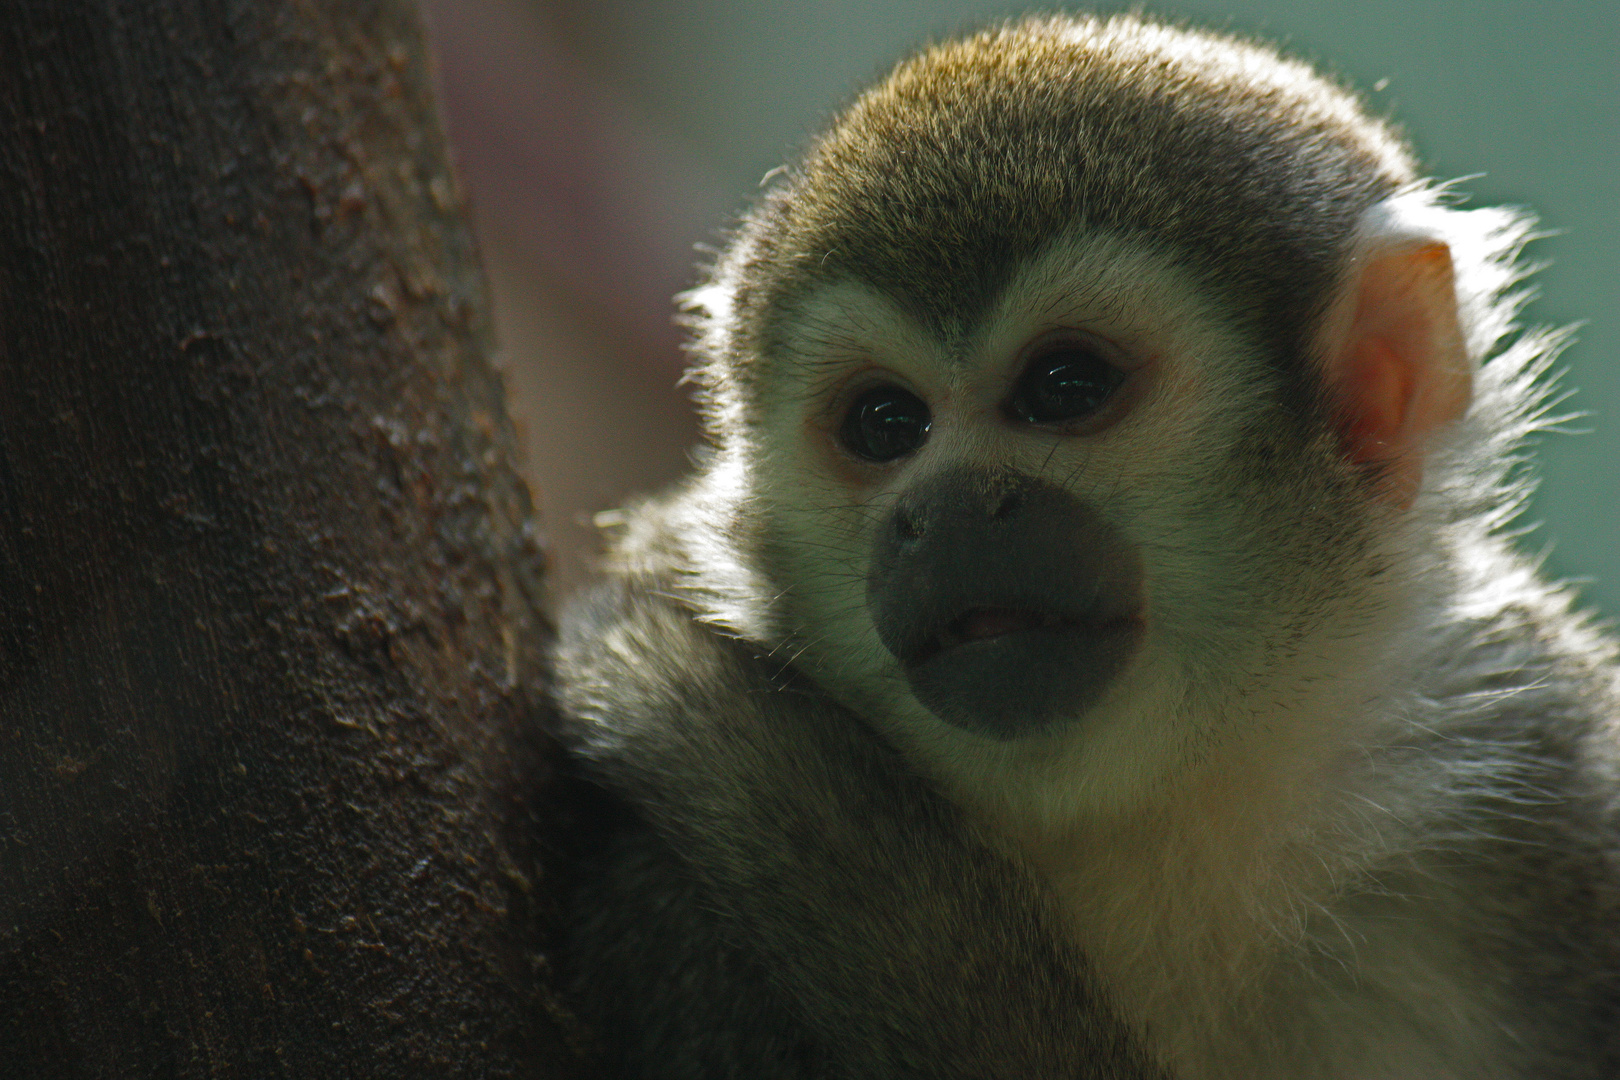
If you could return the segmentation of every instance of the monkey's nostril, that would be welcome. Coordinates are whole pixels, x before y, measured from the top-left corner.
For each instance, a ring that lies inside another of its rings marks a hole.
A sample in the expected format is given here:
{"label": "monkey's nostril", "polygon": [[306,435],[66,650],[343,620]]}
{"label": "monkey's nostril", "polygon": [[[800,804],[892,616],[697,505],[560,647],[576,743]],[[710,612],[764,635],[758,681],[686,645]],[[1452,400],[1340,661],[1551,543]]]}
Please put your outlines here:
{"label": "monkey's nostril", "polygon": [[991,520],[1002,520],[1012,515],[1023,505],[1024,499],[1023,491],[1014,491],[1004,494],[991,511]]}
{"label": "monkey's nostril", "polygon": [[896,534],[901,541],[914,541],[920,539],[923,534],[923,527],[920,519],[913,514],[904,510],[896,511],[894,527]]}

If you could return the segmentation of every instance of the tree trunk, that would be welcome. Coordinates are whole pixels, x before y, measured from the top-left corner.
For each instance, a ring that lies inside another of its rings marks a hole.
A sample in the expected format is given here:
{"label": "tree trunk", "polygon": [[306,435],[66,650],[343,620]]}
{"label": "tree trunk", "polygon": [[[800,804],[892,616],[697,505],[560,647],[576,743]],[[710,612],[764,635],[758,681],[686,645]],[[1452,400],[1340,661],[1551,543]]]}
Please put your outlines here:
{"label": "tree trunk", "polygon": [[544,991],[539,813],[549,754],[533,724],[547,632],[527,496],[507,461],[511,440],[490,348],[483,284],[438,133],[415,12],[408,0],[9,0],[0,23],[0,1070],[9,1076],[340,1077],[561,1076],[568,1059]]}

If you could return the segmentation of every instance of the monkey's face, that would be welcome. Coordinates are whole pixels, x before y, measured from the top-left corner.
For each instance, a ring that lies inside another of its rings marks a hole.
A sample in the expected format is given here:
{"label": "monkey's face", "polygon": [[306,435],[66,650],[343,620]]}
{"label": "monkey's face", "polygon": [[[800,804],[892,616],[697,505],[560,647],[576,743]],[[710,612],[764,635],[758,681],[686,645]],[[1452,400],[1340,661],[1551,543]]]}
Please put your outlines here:
{"label": "monkey's face", "polygon": [[825,687],[902,740],[961,763],[1081,757],[1098,785],[1132,784],[1202,751],[1234,708],[1256,710],[1255,692],[1286,695],[1308,680],[1318,638],[1347,632],[1337,617],[1354,582],[1368,576],[1361,526],[1362,490],[1328,438],[1314,439],[1279,405],[1278,380],[1252,342],[1169,261],[1110,237],[1090,235],[1055,244],[1024,266],[979,314],[949,328],[923,324],[897,299],[855,280],[820,283],[781,307],[748,449],[765,566],[786,645]]}
{"label": "monkey's face", "polygon": [[1059,801],[1116,804],[1171,776],[1199,776],[1241,791],[1266,760],[1316,761],[1345,752],[1382,656],[1399,645],[1443,510],[1416,528],[1430,436],[1465,414],[1472,380],[1442,205],[1418,187],[1408,152],[1350,97],[1300,66],[1124,20],[1058,20],[1036,20],[921,54],[857,100],[750,216],[691,303],[717,454],[701,479],[688,529],[691,592],[711,620],[774,646],[936,772],[979,792],[1044,789]]}

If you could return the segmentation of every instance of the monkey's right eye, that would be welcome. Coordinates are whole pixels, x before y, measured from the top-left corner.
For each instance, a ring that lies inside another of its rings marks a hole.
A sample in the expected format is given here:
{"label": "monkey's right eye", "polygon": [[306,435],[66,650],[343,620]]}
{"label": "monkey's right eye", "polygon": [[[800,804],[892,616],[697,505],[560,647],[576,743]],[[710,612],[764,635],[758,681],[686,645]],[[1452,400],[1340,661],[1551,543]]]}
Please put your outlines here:
{"label": "monkey's right eye", "polygon": [[881,385],[865,391],[853,402],[839,429],[839,439],[845,448],[857,456],[872,462],[888,462],[915,452],[927,441],[931,419],[927,405],[915,395],[895,385]]}

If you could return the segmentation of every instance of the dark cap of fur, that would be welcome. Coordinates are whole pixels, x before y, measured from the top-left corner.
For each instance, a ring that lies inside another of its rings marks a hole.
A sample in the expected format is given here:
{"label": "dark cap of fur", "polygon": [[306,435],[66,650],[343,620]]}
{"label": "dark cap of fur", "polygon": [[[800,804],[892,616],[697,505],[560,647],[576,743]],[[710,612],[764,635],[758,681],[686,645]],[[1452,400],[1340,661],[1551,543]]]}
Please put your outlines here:
{"label": "dark cap of fur", "polygon": [[1060,17],[1029,19],[920,52],[855,101],[745,223],[728,269],[738,287],[733,363],[770,348],[772,316],[817,282],[854,277],[887,293],[926,323],[947,332],[972,320],[1018,266],[1053,238],[1077,230],[1105,230],[1152,246],[1195,273],[1280,353],[1297,353],[1331,289],[1360,213],[1416,178],[1407,147],[1347,91],[1262,44],[1120,16],[1107,20]]}

